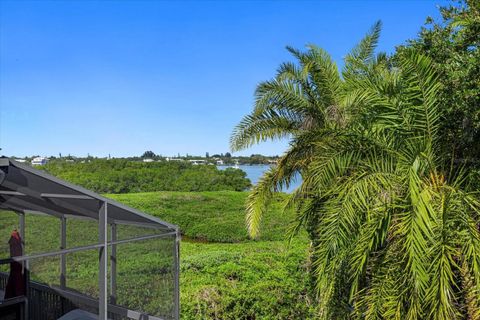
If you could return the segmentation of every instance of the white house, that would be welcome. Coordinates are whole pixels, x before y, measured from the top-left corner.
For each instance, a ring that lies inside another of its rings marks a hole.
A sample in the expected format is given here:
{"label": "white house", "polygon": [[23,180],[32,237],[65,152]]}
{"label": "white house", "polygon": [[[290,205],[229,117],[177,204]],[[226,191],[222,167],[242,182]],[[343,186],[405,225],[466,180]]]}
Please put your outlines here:
{"label": "white house", "polygon": [[206,164],[206,160],[202,160],[198,159],[200,160],[190,160],[188,161],[194,165],[205,164]]}
{"label": "white house", "polygon": [[33,159],[31,163],[33,165],[37,165],[39,166],[47,164],[49,159],[45,157],[37,157]]}

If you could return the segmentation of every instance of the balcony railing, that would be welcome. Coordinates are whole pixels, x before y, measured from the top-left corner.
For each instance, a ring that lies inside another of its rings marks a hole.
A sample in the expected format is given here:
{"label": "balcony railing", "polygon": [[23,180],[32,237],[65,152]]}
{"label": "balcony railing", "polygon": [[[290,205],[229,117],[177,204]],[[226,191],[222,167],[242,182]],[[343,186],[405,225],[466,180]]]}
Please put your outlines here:
{"label": "balcony railing", "polygon": [[[59,318],[67,313],[76,309],[84,310],[98,315],[98,300],[70,289],[65,290],[55,287],[51,287],[34,281],[30,281],[28,287],[28,293],[27,297],[19,297],[10,300],[18,304],[26,305],[28,309],[28,320],[54,320]],[[132,319],[141,320],[162,320],[162,319],[122,307],[117,305],[108,304],[108,318],[112,320],[128,320]],[[0,272],[0,290],[4,291],[6,287],[8,277],[8,273]],[[0,299],[0,308],[2,307],[2,303]]]}

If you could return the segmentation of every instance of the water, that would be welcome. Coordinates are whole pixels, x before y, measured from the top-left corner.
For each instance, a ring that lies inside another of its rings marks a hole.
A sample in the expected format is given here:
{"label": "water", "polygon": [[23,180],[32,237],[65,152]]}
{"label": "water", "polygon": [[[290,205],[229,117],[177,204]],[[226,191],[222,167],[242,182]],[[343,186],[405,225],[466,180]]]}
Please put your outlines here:
{"label": "water", "polygon": [[[248,179],[255,185],[266,171],[270,168],[270,165],[239,165],[238,168],[242,170],[246,173]],[[298,187],[300,186],[301,182],[301,178],[297,176],[291,184],[288,189],[282,191],[290,193]],[[216,167],[220,169],[221,170],[234,166],[222,165]]]}

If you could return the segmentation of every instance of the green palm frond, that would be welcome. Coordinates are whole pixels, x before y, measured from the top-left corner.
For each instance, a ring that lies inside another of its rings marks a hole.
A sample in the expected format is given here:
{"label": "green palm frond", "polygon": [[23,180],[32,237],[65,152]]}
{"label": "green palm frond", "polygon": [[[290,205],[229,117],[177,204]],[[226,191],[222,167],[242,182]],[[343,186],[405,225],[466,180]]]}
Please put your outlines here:
{"label": "green palm frond", "polygon": [[263,175],[258,183],[253,188],[247,199],[246,208],[246,221],[247,229],[251,238],[257,238],[259,235],[260,226],[262,217],[267,207],[275,192],[277,192],[283,188],[288,188],[292,180],[302,168],[302,162],[297,160],[304,158],[304,149],[293,146],[278,160],[278,165],[272,167]]}
{"label": "green palm frond", "polygon": [[400,66],[404,71],[405,76],[404,80],[408,85],[408,90],[405,89],[404,96],[408,98],[410,103],[409,113],[412,115],[413,128],[417,130],[421,135],[426,137],[433,142],[437,139],[436,135],[439,127],[440,113],[437,109],[437,102],[438,90],[440,85],[438,81],[438,76],[434,69],[433,64],[428,58],[419,54],[412,50],[406,50],[400,59]]}
{"label": "green palm frond", "polygon": [[237,151],[262,141],[280,139],[287,137],[293,134],[298,130],[299,124],[298,120],[279,115],[276,111],[272,111],[259,114],[247,115],[235,128],[230,141],[231,150]]}
{"label": "green palm frond", "polygon": [[351,81],[355,81],[358,75],[365,73],[368,66],[375,58],[374,55],[374,51],[378,43],[379,38],[382,24],[381,21],[377,21],[372,27],[365,37],[359,42],[345,58],[345,64],[344,68],[342,72],[343,77],[347,82]]}
{"label": "green palm frond", "polygon": [[326,51],[312,44],[307,46],[308,49],[307,54],[309,58],[309,62],[304,67],[308,72],[310,78],[316,95],[317,103],[321,103],[321,108],[326,108],[332,105],[336,105],[338,103],[339,91],[342,85],[337,65]]}
{"label": "green palm frond", "polygon": [[275,79],[270,81],[266,81],[259,84],[255,92],[255,112],[259,113],[265,110],[289,110],[294,111],[298,110],[303,111],[310,105],[305,93],[305,88],[301,85],[293,81],[288,81]]}

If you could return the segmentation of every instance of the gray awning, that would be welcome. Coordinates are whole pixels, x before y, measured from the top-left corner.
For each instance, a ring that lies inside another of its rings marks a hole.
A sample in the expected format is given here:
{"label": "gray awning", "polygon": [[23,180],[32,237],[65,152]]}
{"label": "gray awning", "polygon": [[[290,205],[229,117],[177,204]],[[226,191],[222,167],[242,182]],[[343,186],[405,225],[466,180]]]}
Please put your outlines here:
{"label": "gray awning", "polygon": [[176,226],[107,198],[81,187],[72,184],[24,164],[16,162],[8,158],[0,157],[0,209],[10,210],[27,213],[41,213],[59,217],[65,216],[76,218],[99,219],[99,210],[103,203],[108,203],[108,223],[142,225],[165,229],[170,231],[179,230]]}

